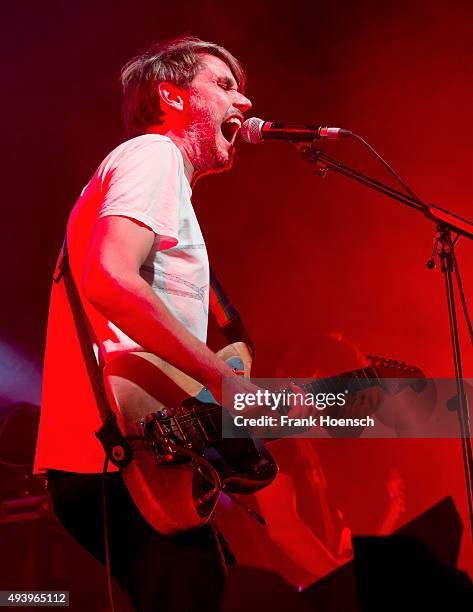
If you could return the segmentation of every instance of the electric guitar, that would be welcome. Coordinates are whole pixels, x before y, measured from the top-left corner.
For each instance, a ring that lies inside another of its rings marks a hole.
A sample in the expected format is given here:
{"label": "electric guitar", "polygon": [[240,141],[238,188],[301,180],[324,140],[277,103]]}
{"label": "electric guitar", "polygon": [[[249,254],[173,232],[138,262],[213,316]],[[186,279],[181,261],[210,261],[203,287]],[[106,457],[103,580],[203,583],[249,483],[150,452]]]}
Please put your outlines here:
{"label": "electric guitar", "polygon": [[[222,439],[222,419],[231,417],[201,384],[152,353],[134,352],[115,357],[104,369],[104,382],[110,404],[116,414],[123,433],[129,437],[135,455],[130,465],[120,472],[134,501],[145,519],[161,534],[170,535],[199,526],[207,522],[213,513],[220,493],[252,493],[271,484],[279,470],[274,459],[261,441],[252,438]],[[425,376],[419,369],[402,362],[371,356],[371,366],[334,377],[314,380],[303,387],[306,392],[340,392],[347,388],[347,380],[351,381],[350,392],[374,386],[383,386],[383,377],[410,379],[412,388],[422,384]],[[223,348],[217,355],[236,371],[250,377],[251,356],[245,344],[238,342]],[[390,391],[397,392],[408,384],[403,380]]]}

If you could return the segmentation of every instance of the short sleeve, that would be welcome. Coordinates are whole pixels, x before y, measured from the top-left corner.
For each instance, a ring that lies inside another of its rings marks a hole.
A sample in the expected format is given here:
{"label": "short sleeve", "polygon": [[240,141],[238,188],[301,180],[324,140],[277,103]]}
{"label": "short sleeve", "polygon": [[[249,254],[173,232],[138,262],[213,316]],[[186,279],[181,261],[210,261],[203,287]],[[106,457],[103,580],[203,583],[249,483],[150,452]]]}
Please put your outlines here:
{"label": "short sleeve", "polygon": [[179,195],[180,183],[179,179],[180,165],[179,153],[170,141],[162,140],[135,140],[128,143],[113,160],[109,160],[103,167],[102,186],[104,193],[103,201],[98,214],[99,218],[114,215],[125,216],[139,221],[146,225],[157,235],[170,238],[173,245],[178,243]]}

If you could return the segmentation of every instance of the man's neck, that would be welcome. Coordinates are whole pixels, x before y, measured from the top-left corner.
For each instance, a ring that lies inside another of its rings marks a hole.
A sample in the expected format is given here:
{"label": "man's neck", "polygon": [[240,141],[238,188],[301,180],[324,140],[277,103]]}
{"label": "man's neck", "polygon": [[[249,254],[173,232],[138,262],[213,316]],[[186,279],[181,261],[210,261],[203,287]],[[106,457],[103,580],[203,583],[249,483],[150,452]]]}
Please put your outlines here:
{"label": "man's neck", "polygon": [[173,130],[160,125],[154,125],[156,126],[151,126],[147,129],[147,133],[156,133],[170,138],[180,151],[182,155],[184,164],[184,172],[187,179],[191,185],[194,183],[197,177],[194,174],[194,167],[191,161],[190,161],[185,140]]}

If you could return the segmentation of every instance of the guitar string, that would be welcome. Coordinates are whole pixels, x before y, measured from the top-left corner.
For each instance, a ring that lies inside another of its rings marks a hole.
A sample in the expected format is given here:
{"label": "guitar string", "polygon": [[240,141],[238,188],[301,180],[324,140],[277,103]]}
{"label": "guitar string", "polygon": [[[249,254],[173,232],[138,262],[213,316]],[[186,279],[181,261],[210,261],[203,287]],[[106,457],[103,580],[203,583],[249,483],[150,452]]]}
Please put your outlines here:
{"label": "guitar string", "polygon": [[[345,378],[352,382],[363,380],[372,383],[367,386],[374,386],[381,383],[381,378],[375,368],[381,366],[368,366],[349,372],[342,373],[338,376],[312,380],[312,382],[301,386],[303,390],[315,387],[320,387],[324,384],[336,384],[338,380],[339,387],[343,379]],[[221,414],[222,405],[216,403],[212,408],[207,410],[207,412],[203,412],[196,416],[191,414],[180,416],[178,414],[179,424],[185,424],[190,423],[194,424],[198,423],[200,418],[207,417],[217,414]],[[411,366],[404,366],[400,370],[408,372]],[[360,383],[359,390],[367,388]],[[165,417],[170,420],[175,416]],[[176,426],[177,430],[180,427]]]}
{"label": "guitar string", "polygon": [[[174,426],[178,431],[180,423],[186,425],[190,423],[195,426],[200,423],[200,420],[207,417],[218,416],[222,413],[222,409],[225,407],[218,404],[214,404],[211,409],[209,408],[205,413],[204,411],[197,415],[193,414],[188,414],[183,416],[175,415],[167,417],[164,417],[163,421],[167,419],[169,426],[173,426],[171,422],[172,419],[177,418],[179,425],[174,425]],[[217,426],[212,422],[212,426],[218,434]],[[308,406],[317,410],[316,406]]]}
{"label": "guitar string", "polygon": [[[199,418],[218,413],[220,414],[222,406],[216,403],[212,409],[209,408],[207,412],[203,412],[197,416],[195,415],[187,415],[179,418],[179,423],[186,423],[190,421],[198,421]],[[359,380],[358,372],[362,373],[365,381],[374,381],[372,385],[368,386],[374,386],[380,382],[380,380],[378,376],[368,378],[366,371],[374,368],[369,367],[358,370],[352,372],[351,381]],[[320,383],[326,383],[337,380],[341,381],[343,375],[325,379],[318,379],[304,385],[301,385],[301,389],[305,390],[314,386],[320,386]],[[359,390],[363,390],[367,386],[360,385]],[[288,390],[286,388],[283,392]]]}
{"label": "guitar string", "polygon": [[[368,381],[370,384],[367,386],[360,383],[359,388],[351,391],[360,391],[367,388],[381,384],[381,378],[377,373],[373,366],[369,366],[348,373],[344,373],[338,376],[321,379],[315,379],[310,383],[300,386],[304,390],[313,387],[321,386],[321,384],[333,383],[337,381],[342,382],[345,378],[353,382],[361,379],[360,372],[364,382]],[[209,416],[218,412],[220,413],[221,405],[216,403],[213,407],[206,412],[202,412],[197,418],[195,415],[187,415],[180,418],[180,422],[186,423],[190,420],[196,421],[200,417]],[[374,376],[368,376],[367,373],[374,374]],[[344,386],[339,384],[339,387]],[[286,388],[283,392],[288,390]]]}
{"label": "guitar string", "polygon": [[[305,385],[301,386],[301,388],[309,388],[315,386],[320,386],[320,383],[326,383],[339,381],[340,383],[344,376],[350,374],[349,381],[359,381],[360,379],[359,373],[361,373],[364,381],[368,381],[373,384],[368,385],[373,386],[380,384],[380,380],[381,380],[373,366],[368,366],[368,367],[356,370],[350,373],[345,373],[339,376],[322,379],[317,379]],[[222,405],[216,404],[212,408],[198,415],[189,414],[181,417],[177,416],[179,424],[184,424],[186,425],[190,423],[195,426],[195,425],[199,424],[201,418],[209,417],[221,414]],[[370,370],[375,376],[368,377],[367,374]],[[362,390],[368,387],[361,385],[358,390]],[[217,428],[214,423],[211,424],[218,434]],[[165,417],[171,421],[175,416]],[[175,425],[176,429],[179,429],[179,425]]]}
{"label": "guitar string", "polygon": [[[359,381],[360,379],[357,373],[362,373],[364,382],[368,381],[370,383],[368,386],[361,384],[359,386],[358,391],[365,389],[371,386],[381,385],[381,379],[372,366],[351,372],[350,381]],[[186,415],[179,417],[179,423],[186,424],[190,422],[194,424],[198,423],[199,419],[205,417],[220,414],[222,406],[216,403],[213,407],[206,412],[202,412],[198,415]],[[315,385],[320,386],[321,383],[333,382],[337,380],[342,380],[342,376],[346,376],[346,374],[340,376],[324,379],[318,379],[302,387],[308,388]],[[375,373],[375,378],[372,376],[368,377],[367,374],[370,370]],[[402,368],[406,370],[408,368]]]}
{"label": "guitar string", "polygon": [[[320,386],[324,384],[341,382],[345,376],[352,382],[359,381],[360,385],[358,390],[362,390],[371,386],[381,385],[381,378],[378,374],[374,366],[368,366],[365,368],[361,368],[348,373],[344,373],[338,376],[321,379],[316,379],[309,383],[301,386],[302,390]],[[178,422],[175,424],[171,423],[171,419],[175,419],[174,415],[169,417],[164,418],[168,421],[167,425],[176,429],[181,436],[180,425],[192,424],[194,427],[198,425],[203,430],[200,420],[207,417],[218,416],[222,413],[222,405],[216,404],[204,412],[203,410],[199,415],[189,414],[182,416],[177,415]],[[405,366],[400,369],[406,372],[412,371],[411,366]],[[211,423],[213,428],[218,434],[218,428],[212,420]],[[361,381],[367,381],[371,384],[364,387]],[[206,435],[205,431],[202,432]]]}

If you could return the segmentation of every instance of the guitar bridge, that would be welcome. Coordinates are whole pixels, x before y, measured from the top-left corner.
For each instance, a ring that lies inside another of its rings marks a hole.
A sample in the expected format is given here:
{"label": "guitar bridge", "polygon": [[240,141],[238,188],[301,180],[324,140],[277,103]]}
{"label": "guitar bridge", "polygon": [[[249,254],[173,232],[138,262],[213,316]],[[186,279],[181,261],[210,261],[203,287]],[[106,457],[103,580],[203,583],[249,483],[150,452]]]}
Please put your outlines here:
{"label": "guitar bridge", "polygon": [[189,456],[179,450],[182,449],[192,449],[194,445],[185,429],[181,424],[179,416],[175,408],[166,408],[150,414],[140,420],[138,424],[141,433],[153,451],[159,463],[165,463],[189,461]]}

